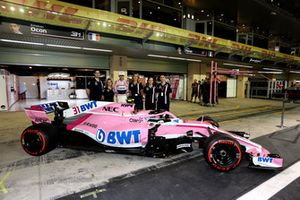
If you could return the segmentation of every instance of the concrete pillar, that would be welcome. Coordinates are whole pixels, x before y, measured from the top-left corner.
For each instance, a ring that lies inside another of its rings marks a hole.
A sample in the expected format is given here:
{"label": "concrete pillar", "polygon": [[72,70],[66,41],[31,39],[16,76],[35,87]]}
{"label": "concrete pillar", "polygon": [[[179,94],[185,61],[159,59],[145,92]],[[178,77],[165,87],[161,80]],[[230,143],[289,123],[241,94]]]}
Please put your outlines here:
{"label": "concrete pillar", "polygon": [[197,81],[204,79],[205,79],[206,76],[209,75],[210,71],[210,67],[208,64],[204,63],[190,62],[188,65],[188,69],[187,86],[187,99],[190,100],[191,98],[192,90],[191,86],[195,79],[197,79]]}
{"label": "concrete pillar", "polygon": [[246,82],[247,84],[248,78],[247,76],[246,76],[238,76],[237,81],[237,98],[245,98]]}
{"label": "concrete pillar", "polygon": [[125,73],[125,81],[127,78],[127,68],[128,70],[127,63],[127,58],[126,56],[114,55],[110,57],[110,71],[111,77],[113,81],[113,82],[119,79],[118,75],[121,70],[122,71]]}

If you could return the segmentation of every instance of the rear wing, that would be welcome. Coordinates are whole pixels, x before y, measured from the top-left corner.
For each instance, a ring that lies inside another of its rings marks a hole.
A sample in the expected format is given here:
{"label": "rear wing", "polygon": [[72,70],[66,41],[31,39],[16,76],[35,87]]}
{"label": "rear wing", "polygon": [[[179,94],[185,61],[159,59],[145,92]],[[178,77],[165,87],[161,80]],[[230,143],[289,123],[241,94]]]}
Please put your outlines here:
{"label": "rear wing", "polygon": [[25,108],[25,113],[30,120],[35,124],[44,123],[51,123],[51,121],[48,115],[49,114],[54,112],[57,110],[68,109],[69,107],[68,103],[66,102],[50,102],[52,103],[47,103],[43,104],[33,105],[28,108]]}

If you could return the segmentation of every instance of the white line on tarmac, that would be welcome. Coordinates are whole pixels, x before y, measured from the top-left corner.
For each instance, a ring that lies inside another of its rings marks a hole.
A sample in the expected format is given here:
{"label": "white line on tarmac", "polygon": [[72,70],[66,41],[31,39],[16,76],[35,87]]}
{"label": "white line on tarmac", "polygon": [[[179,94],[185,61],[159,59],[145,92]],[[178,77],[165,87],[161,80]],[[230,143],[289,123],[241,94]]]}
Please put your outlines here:
{"label": "white line on tarmac", "polygon": [[266,200],[270,198],[278,192],[296,179],[300,176],[300,161],[298,161],[298,162],[294,164],[280,173],[266,181],[252,190],[237,199],[238,200],[251,200],[255,199]]}

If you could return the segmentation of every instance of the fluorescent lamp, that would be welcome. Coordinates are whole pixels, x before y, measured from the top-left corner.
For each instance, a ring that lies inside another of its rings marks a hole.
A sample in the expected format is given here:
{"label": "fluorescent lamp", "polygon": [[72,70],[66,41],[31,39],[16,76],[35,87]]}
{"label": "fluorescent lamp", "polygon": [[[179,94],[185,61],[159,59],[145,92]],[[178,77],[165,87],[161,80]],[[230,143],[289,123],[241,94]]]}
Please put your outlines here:
{"label": "fluorescent lamp", "polygon": [[169,56],[166,58],[177,60],[186,60],[186,58],[176,57]]}
{"label": "fluorescent lamp", "polygon": [[73,46],[58,45],[52,44],[46,44],[46,46],[55,47],[63,48],[76,49],[81,49],[81,47]]}
{"label": "fluorescent lamp", "polygon": [[112,52],[112,50],[104,49],[90,48],[84,47],[81,49],[85,50],[94,51],[107,52]]}
{"label": "fluorescent lamp", "polygon": [[148,54],[149,57],[153,57],[162,58],[167,58],[167,56],[161,55],[152,54]]}
{"label": "fluorescent lamp", "polygon": [[0,39],[0,41],[5,42],[14,43],[27,44],[36,45],[43,46],[44,44],[43,43],[29,42],[16,40],[2,39]]}
{"label": "fluorescent lamp", "polygon": [[282,72],[284,70],[272,68],[263,68],[263,70],[276,71]]}
{"label": "fluorescent lamp", "polygon": [[193,59],[185,59],[188,61],[199,62],[203,62],[201,60]]}
{"label": "fluorescent lamp", "polygon": [[300,71],[290,71],[290,73],[293,73],[300,74]]}
{"label": "fluorescent lamp", "polygon": [[272,71],[258,71],[258,73],[263,74],[281,74],[284,72]]}
{"label": "fluorescent lamp", "polygon": [[176,60],[190,61],[195,62],[202,62],[201,60],[193,59],[186,58],[180,57],[169,56],[161,55],[152,54],[148,54],[149,57],[164,58],[166,58]]}
{"label": "fluorescent lamp", "polygon": [[248,65],[244,65],[232,63],[223,63],[223,65],[229,66],[240,67],[249,68],[253,68],[253,66]]}

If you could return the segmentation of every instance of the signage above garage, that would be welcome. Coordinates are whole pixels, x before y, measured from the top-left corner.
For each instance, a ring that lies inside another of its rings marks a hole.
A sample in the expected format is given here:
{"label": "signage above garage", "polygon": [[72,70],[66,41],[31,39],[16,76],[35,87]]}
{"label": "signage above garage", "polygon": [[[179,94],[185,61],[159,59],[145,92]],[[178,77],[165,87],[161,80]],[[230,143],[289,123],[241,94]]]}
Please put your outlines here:
{"label": "signage above garage", "polygon": [[31,21],[43,24],[49,24],[57,26],[70,27],[76,29],[87,30],[93,32],[108,33],[128,37],[137,38],[184,46],[188,46],[196,48],[209,50],[248,57],[265,60],[271,60],[277,62],[296,63],[300,63],[300,57],[289,55],[240,43],[190,31],[157,23],[125,16],[110,12],[89,8],[67,3],[56,1],[28,0],[8,0],[4,2],[0,1],[0,7],[1,15],[10,18]]}

